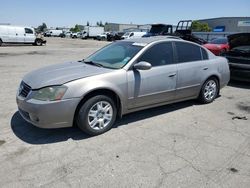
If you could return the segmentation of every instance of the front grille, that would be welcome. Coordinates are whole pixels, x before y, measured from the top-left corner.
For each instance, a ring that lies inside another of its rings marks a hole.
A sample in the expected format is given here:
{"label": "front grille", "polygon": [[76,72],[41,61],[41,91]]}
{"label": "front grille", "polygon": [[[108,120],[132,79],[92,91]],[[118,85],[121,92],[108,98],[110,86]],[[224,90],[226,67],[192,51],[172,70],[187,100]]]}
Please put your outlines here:
{"label": "front grille", "polygon": [[22,81],[20,85],[19,91],[19,95],[25,98],[26,98],[31,90],[31,87],[24,82]]}

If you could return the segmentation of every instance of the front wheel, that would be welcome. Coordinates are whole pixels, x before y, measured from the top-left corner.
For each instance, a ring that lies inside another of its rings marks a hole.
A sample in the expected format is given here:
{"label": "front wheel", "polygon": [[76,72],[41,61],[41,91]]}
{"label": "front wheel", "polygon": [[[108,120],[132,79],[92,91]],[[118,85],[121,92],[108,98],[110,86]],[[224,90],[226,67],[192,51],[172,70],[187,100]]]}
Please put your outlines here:
{"label": "front wheel", "polygon": [[219,86],[218,82],[216,78],[209,78],[203,85],[201,90],[200,93],[199,98],[200,102],[205,104],[213,102],[214,100],[217,96],[219,92]]}
{"label": "front wheel", "polygon": [[40,46],[42,46],[42,40],[40,39],[36,39],[35,44],[35,45]]}
{"label": "front wheel", "polygon": [[86,133],[93,136],[101,134],[109,130],[113,125],[116,119],[117,111],[116,105],[115,104],[113,100],[107,96],[103,95],[98,95],[91,98],[84,103],[81,107],[78,113],[77,122],[78,127]]}

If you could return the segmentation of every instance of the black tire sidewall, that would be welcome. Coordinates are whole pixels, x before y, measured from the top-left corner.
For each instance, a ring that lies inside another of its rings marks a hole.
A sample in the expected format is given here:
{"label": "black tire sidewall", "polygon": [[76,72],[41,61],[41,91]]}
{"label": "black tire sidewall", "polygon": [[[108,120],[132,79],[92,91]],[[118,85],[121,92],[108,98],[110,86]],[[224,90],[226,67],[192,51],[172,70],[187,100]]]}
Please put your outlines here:
{"label": "black tire sidewall", "polygon": [[37,39],[35,42],[35,43],[37,46],[41,46],[42,44],[42,43],[41,39]]}
{"label": "black tire sidewall", "polygon": [[[218,95],[219,91],[219,87],[218,80],[215,78],[210,78],[206,80],[202,87],[199,98],[201,103],[207,104],[213,102]],[[207,100],[204,95],[205,87],[208,82],[210,81],[213,80],[216,84],[216,93],[214,97],[210,100]]]}
{"label": "black tire sidewall", "polygon": [[[112,128],[113,125],[116,119],[117,111],[117,110],[116,106],[114,102],[110,97],[103,95],[97,95],[87,100],[81,107],[77,115],[77,124],[80,129],[86,133],[92,136],[96,136],[97,135],[102,134]],[[103,129],[99,130],[95,130],[91,128],[88,122],[88,114],[91,107],[99,101],[105,101],[110,103],[113,109],[113,116],[111,122]]]}

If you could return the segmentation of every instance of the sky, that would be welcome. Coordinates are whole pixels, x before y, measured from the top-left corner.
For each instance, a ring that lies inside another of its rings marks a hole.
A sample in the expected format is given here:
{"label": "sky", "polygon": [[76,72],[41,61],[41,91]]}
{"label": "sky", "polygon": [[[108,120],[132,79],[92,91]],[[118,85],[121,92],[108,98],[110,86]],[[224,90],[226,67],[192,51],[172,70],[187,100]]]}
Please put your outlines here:
{"label": "sky", "polygon": [[39,1],[29,0],[0,0],[1,4],[0,19],[0,23],[9,23],[13,25],[24,25],[36,27],[44,22],[46,23],[48,27],[71,27],[77,24],[86,25],[88,20],[90,24],[95,25],[97,21],[117,23],[149,24],[156,23],[177,24],[178,21],[182,19],[191,19],[193,20],[220,17],[227,17],[250,16],[250,0],[181,0],[177,1],[159,0],[126,0],[122,1],[118,0],[66,0],[43,0]]}

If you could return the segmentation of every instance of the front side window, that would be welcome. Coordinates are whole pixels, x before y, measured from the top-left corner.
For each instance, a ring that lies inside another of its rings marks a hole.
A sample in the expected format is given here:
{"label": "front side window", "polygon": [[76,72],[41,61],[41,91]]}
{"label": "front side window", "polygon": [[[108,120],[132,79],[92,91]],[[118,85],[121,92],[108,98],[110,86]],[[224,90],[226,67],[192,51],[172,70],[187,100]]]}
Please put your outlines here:
{"label": "front side window", "polygon": [[33,33],[32,29],[26,28],[25,29],[25,33],[28,34],[33,34]]}
{"label": "front side window", "polygon": [[166,42],[164,43],[160,43],[155,45],[150,48],[143,54],[142,55],[136,62],[145,61],[149,63],[153,66],[158,66],[172,64],[174,63],[173,52],[172,43],[170,42]]}
{"label": "front side window", "polygon": [[176,42],[175,45],[176,45],[176,49],[178,57],[178,62],[181,63],[186,62],[199,61],[203,59],[202,56],[201,52],[201,48],[198,46],[194,44],[182,42]]}
{"label": "front side window", "polygon": [[120,42],[115,42],[103,48],[92,55],[83,61],[89,62],[88,61],[94,62],[92,63],[97,63],[103,66],[103,67],[115,69],[119,69],[126,65],[126,64],[144,47],[136,44],[137,43],[132,42],[118,41]]}

